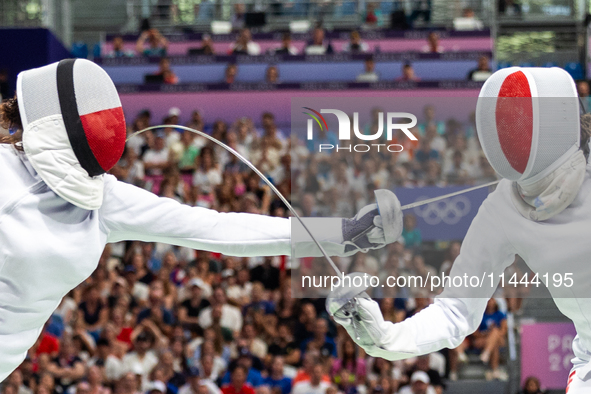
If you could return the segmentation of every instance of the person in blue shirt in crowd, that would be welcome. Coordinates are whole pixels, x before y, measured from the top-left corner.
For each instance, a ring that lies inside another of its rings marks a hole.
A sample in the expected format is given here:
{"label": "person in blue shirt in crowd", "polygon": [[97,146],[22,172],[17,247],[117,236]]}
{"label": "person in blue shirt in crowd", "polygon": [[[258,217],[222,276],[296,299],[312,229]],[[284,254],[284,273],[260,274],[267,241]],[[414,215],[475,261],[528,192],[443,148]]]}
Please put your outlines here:
{"label": "person in blue shirt in crowd", "polygon": [[239,355],[234,365],[231,364],[227,370],[221,381],[221,385],[229,384],[231,381],[231,375],[230,371],[233,371],[236,364],[245,368],[247,372],[246,382],[256,388],[257,387],[263,384],[263,379],[260,372],[263,368],[263,364],[258,358],[251,354],[247,348],[241,348],[239,351]]}
{"label": "person in blue shirt in crowd", "polygon": [[339,143],[339,141],[335,133],[322,128],[314,135],[312,140],[307,140],[307,147],[310,152],[315,153],[319,153],[320,145],[330,145],[334,148],[328,149],[323,149],[322,153],[323,152],[331,153]]}
{"label": "person in blue shirt in crowd", "polygon": [[[475,349],[481,350],[480,359],[483,363],[489,365],[490,370],[485,373],[488,380],[495,379],[504,379],[506,372],[499,369],[500,355],[500,349],[506,345],[507,325],[506,313],[500,311],[495,298],[489,299],[480,325],[477,331],[469,337],[458,347],[454,351],[457,355],[457,359],[462,362],[467,361],[467,357],[464,351],[468,347]],[[452,372],[456,368],[453,366]]]}
{"label": "person in blue shirt in crowd", "polygon": [[284,367],[284,360],[282,356],[275,356],[272,361],[270,369],[270,375],[263,379],[263,384],[273,388],[277,387],[281,389],[281,394],[288,394],[291,392],[292,380],[284,375],[283,369]]}
{"label": "person in blue shirt in crowd", "polygon": [[406,214],[403,219],[403,228],[402,237],[404,238],[405,246],[409,248],[419,247],[422,243],[422,238],[420,230],[416,227],[417,221],[416,217],[412,214]]}
{"label": "person in blue shirt in crowd", "polygon": [[327,321],[324,318],[318,317],[315,322],[313,336],[302,342],[301,347],[302,355],[307,351],[309,347],[315,348],[319,350],[322,357],[337,357],[337,348],[333,338],[326,335],[329,329]]}

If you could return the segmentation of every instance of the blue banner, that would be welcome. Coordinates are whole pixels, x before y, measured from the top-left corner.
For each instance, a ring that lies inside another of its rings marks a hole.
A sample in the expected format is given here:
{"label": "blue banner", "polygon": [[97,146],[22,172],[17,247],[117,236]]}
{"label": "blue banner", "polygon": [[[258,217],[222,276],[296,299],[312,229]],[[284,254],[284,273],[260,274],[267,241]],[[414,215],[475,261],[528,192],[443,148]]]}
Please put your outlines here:
{"label": "blue banner", "polygon": [[[489,193],[489,188],[483,188],[404,211],[404,215],[414,215],[417,220],[417,226],[420,230],[423,241],[437,241],[462,240],[465,236],[468,229],[480,206]],[[451,193],[467,188],[467,187],[433,187],[411,188],[397,188],[395,192],[401,203],[403,205]]]}

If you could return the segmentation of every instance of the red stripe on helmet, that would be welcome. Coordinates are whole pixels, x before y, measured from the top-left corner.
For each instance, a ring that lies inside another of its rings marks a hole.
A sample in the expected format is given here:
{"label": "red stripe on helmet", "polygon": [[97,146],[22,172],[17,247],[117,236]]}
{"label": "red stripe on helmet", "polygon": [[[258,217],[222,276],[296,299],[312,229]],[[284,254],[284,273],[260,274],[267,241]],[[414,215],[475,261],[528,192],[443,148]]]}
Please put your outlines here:
{"label": "red stripe on helmet", "polygon": [[513,169],[523,174],[527,166],[530,157],[533,132],[533,110],[531,96],[531,92],[526,75],[521,71],[517,71],[506,77],[499,91],[496,107],[496,127],[501,148],[507,160]]}
{"label": "red stripe on helmet", "polygon": [[80,116],[80,117],[88,143],[92,151],[100,166],[106,171],[110,170],[119,160],[122,156],[125,145],[126,131],[126,126],[122,107],[114,108],[95,112]]}

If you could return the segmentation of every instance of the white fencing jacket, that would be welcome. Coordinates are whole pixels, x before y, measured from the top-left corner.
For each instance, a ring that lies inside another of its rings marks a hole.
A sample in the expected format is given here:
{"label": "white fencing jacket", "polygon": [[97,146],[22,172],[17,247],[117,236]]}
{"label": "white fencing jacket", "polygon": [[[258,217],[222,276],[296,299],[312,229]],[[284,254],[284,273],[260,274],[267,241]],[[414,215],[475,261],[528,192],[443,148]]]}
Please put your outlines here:
{"label": "white fencing jacket", "polygon": [[[487,276],[492,273],[497,277],[512,263],[517,253],[522,257],[534,273],[541,275],[548,273],[572,274],[574,287],[548,287],[559,310],[573,321],[578,334],[573,344],[576,367],[583,367],[577,375],[583,379],[591,378],[591,275],[591,167],[587,165],[585,179],[576,198],[564,211],[543,222],[534,222],[523,217],[514,206],[511,197],[511,181],[502,180],[495,191],[483,202],[466,235],[459,254],[452,267],[451,276],[475,275],[480,278],[485,271]],[[408,358],[413,355],[426,354],[446,347],[455,348],[480,325],[487,302],[494,290],[489,286],[488,294],[479,293],[482,298],[467,298],[467,294],[474,294],[473,290],[467,293],[465,289],[448,288],[427,308],[405,321],[391,325],[384,341],[386,351],[381,356],[392,360]],[[508,276],[505,281],[507,287]]]}
{"label": "white fencing jacket", "polygon": [[[221,213],[211,210],[183,205],[171,199],[159,197],[142,189],[118,181],[112,175],[105,175],[104,200],[100,210],[90,211],[79,208],[65,201],[51,190],[36,173],[24,154],[10,145],[0,144],[0,381],[4,380],[25,358],[27,350],[34,344],[47,320],[65,295],[88,277],[95,269],[106,243],[127,240],[156,241],[236,256],[289,255],[291,230],[289,219],[242,213]],[[337,254],[344,247],[340,245],[341,219],[331,217],[323,226],[323,245],[330,253]],[[301,256],[318,254],[308,239],[303,239],[294,252]],[[325,231],[329,227],[335,230],[332,239]]]}

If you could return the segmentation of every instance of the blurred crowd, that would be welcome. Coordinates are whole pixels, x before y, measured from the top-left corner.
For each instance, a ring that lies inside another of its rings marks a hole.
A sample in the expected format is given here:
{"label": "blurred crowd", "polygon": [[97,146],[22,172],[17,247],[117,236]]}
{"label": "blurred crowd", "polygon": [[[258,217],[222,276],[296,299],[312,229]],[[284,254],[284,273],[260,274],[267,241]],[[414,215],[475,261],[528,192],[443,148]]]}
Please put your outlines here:
{"label": "blurred crowd", "polygon": [[[507,330],[505,312],[517,307],[501,295],[490,302],[479,330],[456,350],[439,352],[404,361],[392,362],[367,356],[326,313],[323,298],[295,298],[290,280],[293,263],[288,256],[274,257],[238,258],[157,243],[125,242],[107,245],[93,275],[64,298],[24,362],[2,385],[2,394],[290,394],[442,394],[448,380],[458,379],[458,366],[473,352],[489,367],[489,379],[507,379],[499,368]],[[271,112],[264,113],[257,128],[253,119],[242,118],[229,125],[221,119],[207,124],[198,110],[191,113],[187,126],[207,132],[230,146],[254,163],[298,208],[303,216],[353,216],[362,206],[373,202],[373,189],[406,186],[479,184],[496,178],[480,149],[473,125],[438,120],[435,107],[426,105],[421,123],[411,131],[419,136],[419,143],[395,136],[404,149],[403,153],[317,153],[315,144],[305,144],[296,134],[280,130]],[[111,172],[119,179],[186,204],[223,211],[236,211],[288,217],[288,210],[247,166],[223,149],[200,136],[173,126],[181,123],[181,110],[172,107],[163,122],[169,126],[130,137],[122,159]],[[389,269],[418,275],[449,270],[459,252],[460,242],[452,242],[442,249],[438,264],[427,264],[423,255],[424,245],[413,215],[406,216],[403,238],[382,250],[337,261],[348,271]],[[380,305],[386,319],[397,323],[430,305],[434,295],[421,289],[395,289],[401,293],[381,295]],[[129,125],[129,135],[154,123],[149,110],[143,110]],[[368,135],[376,125],[371,121],[363,128]],[[319,139],[333,140],[334,136],[324,132]]]}

